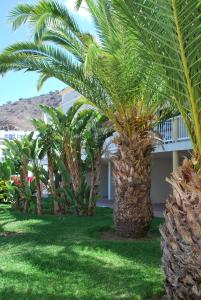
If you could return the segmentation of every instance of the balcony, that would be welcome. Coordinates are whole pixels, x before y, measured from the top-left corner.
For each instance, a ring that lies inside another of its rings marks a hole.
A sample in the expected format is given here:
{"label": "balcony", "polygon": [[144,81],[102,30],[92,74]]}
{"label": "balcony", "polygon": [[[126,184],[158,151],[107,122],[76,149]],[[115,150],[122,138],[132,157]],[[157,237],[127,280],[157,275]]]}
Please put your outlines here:
{"label": "balcony", "polygon": [[155,152],[162,152],[188,150],[192,149],[192,146],[188,132],[188,131],[181,116],[177,116],[177,117],[172,118],[162,123],[157,126],[156,131],[160,134],[162,139],[163,139],[163,145],[158,145],[155,150]]}
{"label": "balcony", "polygon": [[[181,116],[177,116],[177,117],[172,118],[160,124],[156,127],[155,131],[160,134],[161,138],[164,142],[157,145],[154,151],[156,153],[164,152],[190,150],[192,149],[192,146],[190,138],[188,134],[188,131],[185,125]],[[112,137],[111,137],[106,140],[104,147],[105,153],[104,157],[107,159],[110,155],[114,155],[117,151],[117,147],[116,145],[112,143]]]}
{"label": "balcony", "polygon": [[188,140],[190,139],[188,133],[188,131],[181,116],[179,116],[170,119],[158,125],[156,130],[159,132],[163,139],[164,143],[168,143],[181,141]]}

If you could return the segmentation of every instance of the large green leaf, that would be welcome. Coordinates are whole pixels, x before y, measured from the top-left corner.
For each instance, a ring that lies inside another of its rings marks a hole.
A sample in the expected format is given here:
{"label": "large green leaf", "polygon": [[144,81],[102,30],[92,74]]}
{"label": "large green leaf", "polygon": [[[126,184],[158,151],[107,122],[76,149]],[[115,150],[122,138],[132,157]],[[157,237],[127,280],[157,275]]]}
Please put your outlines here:
{"label": "large green leaf", "polygon": [[187,126],[193,142],[195,151],[197,151],[201,154],[201,119],[200,117],[201,105],[201,28],[200,24],[201,18],[201,4],[200,0],[145,0],[114,0],[116,10],[118,14],[126,24],[129,32],[133,37],[139,39],[141,43],[141,50],[145,59],[149,65],[150,61],[159,66],[158,71],[160,75],[164,80],[168,89],[170,98],[176,104],[182,115]]}

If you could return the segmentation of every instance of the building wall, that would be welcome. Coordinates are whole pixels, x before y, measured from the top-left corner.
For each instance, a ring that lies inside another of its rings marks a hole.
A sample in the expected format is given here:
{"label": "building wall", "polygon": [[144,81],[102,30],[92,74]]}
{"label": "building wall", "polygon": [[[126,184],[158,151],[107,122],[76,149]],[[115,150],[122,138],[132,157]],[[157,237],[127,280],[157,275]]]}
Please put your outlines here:
{"label": "building wall", "polygon": [[152,166],[152,170],[151,177],[152,181],[151,192],[151,197],[152,203],[164,203],[166,200],[171,191],[171,187],[170,186],[165,180],[165,179],[172,171],[172,159],[171,154],[169,158],[157,158],[153,159]]}
{"label": "building wall", "polygon": [[[109,181],[108,176],[108,162],[104,160],[102,160],[101,170],[100,185],[100,196],[103,198],[108,198],[108,185]],[[112,175],[110,179],[111,193],[111,200],[114,200],[115,196],[115,187],[113,177]],[[112,174],[112,165],[111,167],[111,176]]]}
{"label": "building wall", "polygon": [[[172,171],[172,157],[170,152],[168,158],[161,158],[161,157],[153,159],[151,177],[152,181],[151,194],[151,198],[153,203],[164,203],[166,200],[171,191],[171,189],[168,183],[166,183],[165,179]],[[108,198],[108,164],[106,161],[102,161],[101,171],[100,184],[100,196],[103,198]],[[113,175],[110,182],[111,184],[111,199],[114,200],[115,196],[115,188],[114,184]]]}
{"label": "building wall", "polygon": [[[152,172],[151,177],[152,181],[151,194],[151,198],[153,203],[165,203],[172,190],[170,185],[167,183],[165,179],[170,176],[173,170],[173,160],[172,158],[173,152],[168,152],[164,153],[161,153],[155,154],[152,163]],[[190,158],[191,156],[191,152],[190,147],[188,151],[179,151],[179,165],[181,165],[183,160],[185,157]]]}
{"label": "building wall", "polygon": [[104,160],[101,166],[101,170],[100,183],[100,196],[103,198],[107,198],[108,196],[108,167],[107,162],[104,162]]}
{"label": "building wall", "polygon": [[[112,174],[111,178],[111,182],[110,180],[111,186],[111,199],[114,200],[115,198],[115,186],[113,176]],[[112,167],[111,166],[112,169],[112,173],[113,171],[113,164]]]}
{"label": "building wall", "polygon": [[67,90],[66,88],[66,92],[62,95],[62,108],[65,113],[69,110],[70,107],[74,104],[76,100],[77,100],[82,96],[79,93],[74,90],[70,88],[68,88]]}
{"label": "building wall", "polygon": [[3,143],[4,139],[6,139],[10,141],[17,139],[20,140],[22,139],[24,135],[26,135],[30,133],[30,131],[13,130],[0,130],[0,161],[2,161],[4,156],[3,152],[5,148],[4,144]]}

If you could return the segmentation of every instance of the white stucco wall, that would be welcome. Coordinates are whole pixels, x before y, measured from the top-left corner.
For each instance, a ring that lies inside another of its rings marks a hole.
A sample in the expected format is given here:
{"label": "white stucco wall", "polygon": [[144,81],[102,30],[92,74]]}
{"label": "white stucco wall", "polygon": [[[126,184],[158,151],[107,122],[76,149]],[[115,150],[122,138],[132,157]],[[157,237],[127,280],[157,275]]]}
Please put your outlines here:
{"label": "white stucco wall", "polygon": [[108,196],[108,167],[107,162],[102,162],[101,168],[100,185],[100,196],[103,198],[107,198]]}
{"label": "white stucco wall", "polygon": [[[152,170],[152,179],[151,198],[153,203],[164,203],[166,200],[171,191],[169,184],[165,182],[165,178],[172,172],[172,159],[171,154],[169,158],[155,158],[153,159]],[[101,172],[100,187],[100,196],[103,198],[108,198],[108,166],[107,162],[103,161],[102,162]],[[111,197],[113,201],[115,197],[115,191],[114,182],[112,178],[111,179]]]}
{"label": "white stucco wall", "polygon": [[[100,196],[103,198],[108,198],[108,182],[109,184],[108,175],[108,162],[104,160],[103,159],[101,169],[100,186]],[[115,189],[114,184],[113,177],[112,175],[110,180],[111,188],[111,200],[114,200],[115,196]],[[112,173],[112,168],[111,171]]]}
{"label": "white stucco wall", "polygon": [[77,92],[74,90],[70,88],[69,88],[63,93],[62,98],[62,105],[61,105],[64,112],[66,113],[69,109],[75,102],[77,100],[82,96]]}
{"label": "white stucco wall", "polygon": [[152,177],[151,195],[152,203],[164,203],[168,197],[171,191],[171,187],[170,186],[165,180],[167,176],[169,176],[172,171],[172,158],[170,154],[170,158],[157,158],[153,159],[152,166],[152,170],[151,179]]}

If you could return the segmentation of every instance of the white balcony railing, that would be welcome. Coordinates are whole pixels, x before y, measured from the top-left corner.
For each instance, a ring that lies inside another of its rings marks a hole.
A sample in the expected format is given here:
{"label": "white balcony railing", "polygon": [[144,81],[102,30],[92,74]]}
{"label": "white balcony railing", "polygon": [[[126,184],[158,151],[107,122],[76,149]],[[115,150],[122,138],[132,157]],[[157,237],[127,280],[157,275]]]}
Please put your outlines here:
{"label": "white balcony railing", "polygon": [[189,138],[188,132],[186,127],[181,116],[177,116],[177,117],[172,118],[162,123],[157,126],[157,130],[161,135],[165,143],[178,142],[176,141],[188,140]]}

